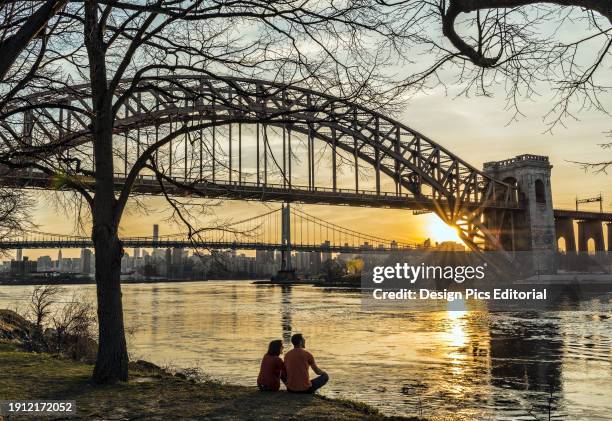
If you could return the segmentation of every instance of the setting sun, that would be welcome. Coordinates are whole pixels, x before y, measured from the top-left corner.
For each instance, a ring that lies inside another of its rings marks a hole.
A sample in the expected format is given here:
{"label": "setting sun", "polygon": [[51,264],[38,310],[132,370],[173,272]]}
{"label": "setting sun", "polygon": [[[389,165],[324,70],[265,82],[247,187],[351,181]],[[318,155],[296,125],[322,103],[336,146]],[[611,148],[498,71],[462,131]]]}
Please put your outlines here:
{"label": "setting sun", "polygon": [[437,242],[452,241],[456,242],[463,243],[458,234],[457,230],[450,226],[446,224],[437,216],[433,214],[427,215],[428,218],[426,228],[426,235],[431,238],[432,242]]}

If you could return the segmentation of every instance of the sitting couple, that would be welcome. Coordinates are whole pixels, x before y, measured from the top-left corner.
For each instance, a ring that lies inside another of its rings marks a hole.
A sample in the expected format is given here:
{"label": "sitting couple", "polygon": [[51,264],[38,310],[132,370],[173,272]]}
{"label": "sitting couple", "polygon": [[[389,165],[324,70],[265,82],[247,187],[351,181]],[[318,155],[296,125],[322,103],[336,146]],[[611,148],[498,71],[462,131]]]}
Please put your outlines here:
{"label": "sitting couple", "polygon": [[[288,392],[299,393],[313,393],[327,383],[329,379],[328,375],[316,365],[313,355],[305,350],[305,340],[302,334],[295,334],[290,338],[294,348],[286,353],[284,361],[280,358],[283,348],[283,344],[281,340],[274,340],[270,342],[267,353],[263,357],[259,374],[257,381],[258,386],[261,391],[279,391],[281,379],[286,386]],[[309,374],[309,370],[310,366],[318,376],[310,381]]]}

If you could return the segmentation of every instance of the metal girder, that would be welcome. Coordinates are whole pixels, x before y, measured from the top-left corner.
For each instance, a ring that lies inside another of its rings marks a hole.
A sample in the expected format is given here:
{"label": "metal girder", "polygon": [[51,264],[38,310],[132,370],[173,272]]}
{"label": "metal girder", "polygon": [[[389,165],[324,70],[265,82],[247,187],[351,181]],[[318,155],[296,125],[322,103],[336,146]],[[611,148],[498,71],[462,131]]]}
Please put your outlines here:
{"label": "metal girder", "polygon": [[[260,201],[293,202],[312,204],[321,204],[403,209],[415,210],[432,209],[438,204],[448,207],[448,203],[425,196],[414,197],[408,194],[398,194],[394,192],[380,192],[367,190],[339,189],[317,187],[312,189],[307,186],[294,185],[290,187],[281,185],[231,182],[227,180],[218,180],[212,182],[174,177],[177,185],[168,185],[164,188],[169,195],[177,197],[186,196],[212,198]],[[61,189],[53,176],[38,172],[17,170],[9,173],[0,174],[0,184],[8,187],[28,189]],[[159,184],[155,178],[142,176],[136,180],[133,191],[138,194],[149,195],[158,195],[162,194]],[[125,180],[125,174],[117,174],[115,178],[115,189],[120,192]],[[480,203],[465,203],[466,208],[476,212],[480,207]],[[79,181],[84,185],[93,185],[93,178],[83,178]],[[496,208],[494,203],[488,208]]]}
{"label": "metal girder", "polygon": [[[114,134],[124,134],[143,128],[171,124],[191,124],[203,122],[260,124],[278,126],[316,138],[363,161],[376,170],[376,194],[364,199],[357,199],[346,194],[334,196],[315,190],[315,180],[309,156],[309,188],[307,192],[299,189],[268,189],[243,186],[240,177],[237,183],[222,184],[194,183],[204,196],[268,200],[296,200],[311,203],[328,203],[352,205],[370,205],[374,202],[383,206],[430,210],[461,230],[470,247],[482,250],[481,244],[470,239],[492,237],[479,219],[486,208],[521,209],[521,204],[516,201],[515,187],[490,177],[415,130],[384,115],[340,98],[296,86],[264,81],[238,78],[214,78],[195,76],[172,76],[143,79],[137,83],[130,80],[121,81],[113,106],[116,111]],[[36,155],[37,149],[44,150],[46,144],[62,144],[66,150],[90,142],[87,114],[91,113],[89,85],[82,85],[36,94],[27,98],[27,118],[21,120],[39,130],[40,139],[27,150],[29,156]],[[396,184],[396,198],[372,199],[380,194],[380,173],[390,177]],[[66,104],[83,109],[81,113],[72,109],[53,122],[58,113],[53,104]],[[156,194],[154,190],[141,183],[135,191]],[[10,112],[18,115],[20,103],[9,104]],[[359,192],[357,166],[355,172],[355,191]],[[410,197],[399,194],[402,187],[411,193]],[[267,140],[264,133],[264,154],[267,154]],[[267,164],[262,178],[267,181]],[[422,190],[430,190],[430,196],[422,194]],[[336,190],[335,173],[332,190]],[[309,145],[309,155],[314,153]]]}

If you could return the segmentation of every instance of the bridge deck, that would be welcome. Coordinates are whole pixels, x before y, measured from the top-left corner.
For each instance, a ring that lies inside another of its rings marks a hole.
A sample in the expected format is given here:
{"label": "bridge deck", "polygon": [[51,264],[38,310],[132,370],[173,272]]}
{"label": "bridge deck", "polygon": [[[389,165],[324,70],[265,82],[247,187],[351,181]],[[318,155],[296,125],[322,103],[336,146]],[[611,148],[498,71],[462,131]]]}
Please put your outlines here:
{"label": "bridge deck", "polygon": [[[175,185],[169,182],[164,183],[164,188],[169,195],[257,201],[293,202],[312,204],[343,205],[353,206],[421,210],[433,210],[437,205],[442,207],[448,204],[445,199],[436,199],[426,195],[417,196],[404,190],[400,193],[393,192],[319,187],[310,188],[305,186],[240,182],[217,181],[213,182],[173,177],[177,182],[186,186]],[[58,189],[59,180],[45,174],[37,172],[22,173],[13,172],[0,176],[0,184],[9,187],[29,189]],[[162,190],[156,178],[148,175],[140,175],[137,180],[133,189],[134,193],[150,195],[162,195]],[[115,174],[115,185],[117,190],[121,189],[125,181],[125,174]],[[467,203],[467,209],[474,210],[481,208],[483,204],[477,203]],[[485,208],[503,208],[508,209],[507,205],[502,206],[495,203],[489,203]],[[92,180],[83,179],[79,181],[87,184],[93,184]],[[509,209],[522,209],[519,204]]]}
{"label": "bridge deck", "polygon": [[[183,240],[153,240],[145,238],[127,238],[122,240],[124,248],[182,248],[232,250],[283,250],[285,245],[278,243],[214,242],[194,242]],[[64,239],[58,238],[54,239],[0,241],[0,249],[37,249],[60,248],[93,248],[92,240],[85,239]],[[310,244],[298,244],[290,246],[292,251],[307,251],[355,253],[370,252],[385,252],[405,250],[416,250],[418,247],[378,247],[366,246]]]}
{"label": "bridge deck", "polygon": [[612,222],[612,213],[610,212],[581,211],[572,210],[564,209],[555,209],[554,214],[555,218],[565,218],[577,220],[591,220],[608,222]]}
{"label": "bridge deck", "polygon": [[[416,197],[412,194],[380,191],[345,189],[340,188],[336,189],[321,187],[291,186],[272,184],[261,184],[242,182],[215,181],[216,183],[177,178],[178,182],[189,186],[186,188],[169,183],[165,184],[166,191],[172,196],[199,196],[209,198],[246,200],[257,201],[298,202],[302,203],[404,209],[429,211],[434,208],[436,201],[441,205],[447,204],[444,200],[435,200],[431,197],[425,196]],[[0,184],[9,187],[29,189],[46,189],[57,188],[57,183],[48,175],[38,172],[12,173],[0,175]],[[568,209],[554,209],[554,218],[568,218],[576,220],[595,220],[612,223],[612,212],[579,211]],[[155,195],[162,194],[158,181],[152,176],[142,175],[138,177],[133,191],[140,194]],[[124,174],[116,174],[115,185],[117,190],[121,189],[125,180]],[[467,206],[471,209],[476,209],[481,206],[475,203]],[[493,202],[487,208],[498,208]],[[511,210],[521,210],[520,204],[518,205]]]}

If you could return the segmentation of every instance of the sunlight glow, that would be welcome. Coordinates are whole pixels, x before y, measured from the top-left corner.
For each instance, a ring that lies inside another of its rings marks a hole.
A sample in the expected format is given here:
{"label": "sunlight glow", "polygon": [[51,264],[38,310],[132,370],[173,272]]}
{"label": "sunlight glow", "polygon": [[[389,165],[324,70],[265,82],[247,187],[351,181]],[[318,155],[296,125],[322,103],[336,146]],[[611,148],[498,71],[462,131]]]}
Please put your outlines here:
{"label": "sunlight glow", "polygon": [[428,220],[426,224],[426,231],[427,235],[431,238],[432,242],[438,242],[451,241],[456,242],[463,243],[458,234],[457,230],[449,226],[442,221],[438,216],[432,214],[428,216]]}
{"label": "sunlight glow", "polygon": [[450,345],[456,347],[461,347],[465,345],[467,339],[466,336],[465,329],[467,310],[464,300],[458,300],[452,303],[449,303],[447,312],[446,313],[446,317],[450,324],[450,332],[448,332],[449,342]]}

